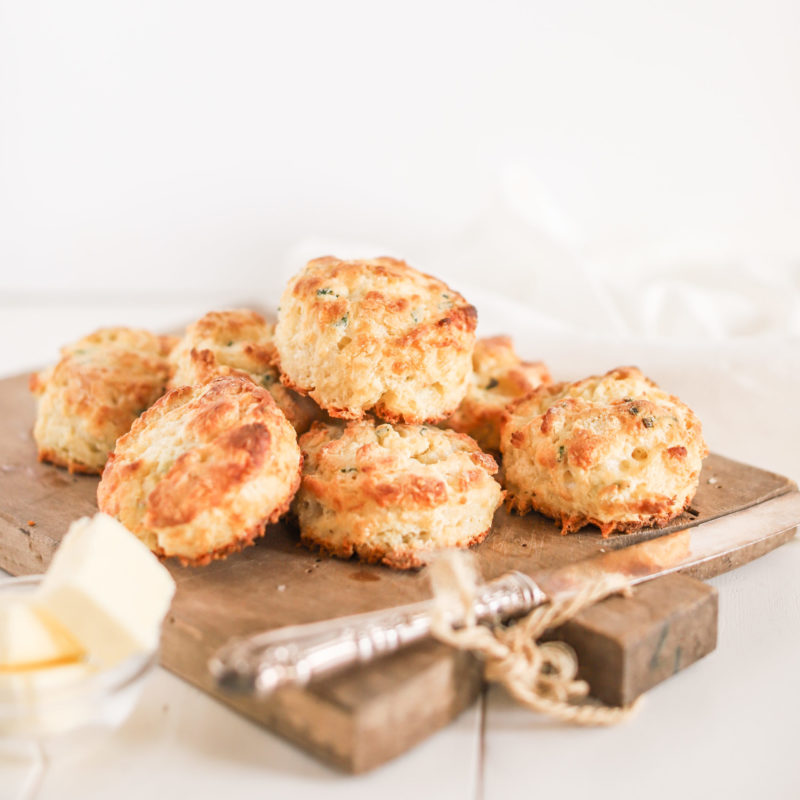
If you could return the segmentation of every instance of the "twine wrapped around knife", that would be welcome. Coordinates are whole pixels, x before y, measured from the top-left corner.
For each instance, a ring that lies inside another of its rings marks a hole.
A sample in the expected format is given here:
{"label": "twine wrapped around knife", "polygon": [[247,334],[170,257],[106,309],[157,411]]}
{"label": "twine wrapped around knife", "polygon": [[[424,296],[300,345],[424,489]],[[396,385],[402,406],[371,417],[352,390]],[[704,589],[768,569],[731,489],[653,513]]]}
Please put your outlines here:
{"label": "twine wrapped around knife", "polygon": [[[470,651],[485,661],[485,679],[503,686],[514,699],[531,710],[577,725],[612,725],[627,719],[638,707],[638,701],[623,707],[606,706],[588,700],[589,684],[576,678],[578,669],[577,656],[568,644],[556,641],[537,642],[546,631],[563,624],[585,608],[612,594],[631,594],[630,586],[622,576],[604,576],[596,582],[590,583],[578,594],[561,603],[549,603],[536,608],[525,616],[506,625],[499,622],[492,627],[476,623],[473,604],[478,584],[478,578],[472,555],[462,551],[448,551],[433,561],[429,568],[435,601],[432,630],[433,637],[457,649]],[[452,626],[452,609],[460,605],[463,610],[463,620],[457,629]]]}

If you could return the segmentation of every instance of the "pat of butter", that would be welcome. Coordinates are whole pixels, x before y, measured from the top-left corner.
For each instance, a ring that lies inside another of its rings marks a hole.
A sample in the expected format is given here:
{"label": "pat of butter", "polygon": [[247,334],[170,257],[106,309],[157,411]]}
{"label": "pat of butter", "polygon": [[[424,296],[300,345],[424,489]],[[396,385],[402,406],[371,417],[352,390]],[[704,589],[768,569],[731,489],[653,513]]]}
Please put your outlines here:
{"label": "pat of butter", "polygon": [[27,597],[21,596],[10,596],[0,601],[0,674],[13,670],[37,669],[43,667],[82,659],[84,655],[83,649],[65,629],[42,611],[31,606]]}
{"label": "pat of butter", "polygon": [[134,654],[154,651],[159,641],[161,624],[169,608],[176,587],[171,575],[146,546],[117,521],[106,514],[98,513],[92,518],[82,518],[72,524],[55,555],[34,601],[37,606],[68,630],[87,652],[92,663],[102,667],[110,666]]}

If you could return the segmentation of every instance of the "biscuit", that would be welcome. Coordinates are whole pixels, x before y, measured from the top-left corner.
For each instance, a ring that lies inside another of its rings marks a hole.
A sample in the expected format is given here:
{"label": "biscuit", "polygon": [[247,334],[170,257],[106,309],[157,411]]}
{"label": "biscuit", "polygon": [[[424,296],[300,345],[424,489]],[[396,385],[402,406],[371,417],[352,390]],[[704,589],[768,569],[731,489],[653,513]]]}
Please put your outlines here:
{"label": "biscuit", "polygon": [[281,299],[275,336],[284,384],[309,395],[333,417],[361,419],[368,410],[389,422],[433,422],[449,416],[464,398],[469,380],[477,317],[475,309],[443,282],[414,270],[403,262],[386,257],[369,260],[345,261],[326,256],[312,261],[290,281]]}
{"label": "biscuit", "polygon": [[303,541],[338,557],[349,558],[354,554],[366,562],[381,563],[400,569],[420,567],[432,552],[443,548],[466,547],[481,542],[488,534],[495,511],[502,499],[502,489],[492,476],[498,468],[493,458],[481,452],[473,440],[456,432],[425,425],[380,423],[371,418],[346,423],[316,424],[300,440],[304,461],[302,483],[293,505]]}
{"label": "biscuit", "polygon": [[482,449],[496,451],[500,450],[500,427],[506,406],[514,400],[524,396],[537,387],[551,382],[549,371],[543,362],[522,362],[514,350],[511,338],[506,335],[480,339],[476,343],[472,359],[472,373],[467,394],[454,414],[442,424],[474,438]]}
{"label": "biscuit", "polygon": [[684,403],[663,391],[636,368],[621,368],[580,381],[541,387],[509,406],[500,431],[504,476],[510,506],[523,514],[532,508],[556,520],[567,534],[589,524],[598,525],[604,537],[615,531],[628,532],[647,526],[662,527],[688,507],[697,489],[703,458],[708,455],[699,420]]}
{"label": "biscuit", "polygon": [[278,519],[287,509],[300,481],[301,456],[295,432],[268,392],[245,377],[220,377],[205,385],[185,386],[170,390],[135,422],[129,433],[121,437],[105,468],[97,492],[98,508],[119,520],[159,556],[178,558],[184,564],[205,564],[239,550],[263,534],[265,525]]}
{"label": "biscuit", "polygon": [[61,349],[61,360],[54,366],[31,377],[30,388],[37,398],[37,414],[33,433],[38,449],[39,459],[69,468],[69,472],[100,473],[118,437],[128,431],[136,417],[163,394],[169,374],[168,353],[176,341],[173,337],[159,336],[143,330],[114,327],[99,330]]}
{"label": "biscuit", "polygon": [[173,350],[170,357],[173,373],[168,384],[169,388],[206,383],[220,376],[246,377],[267,389],[298,433],[304,433],[314,420],[322,418],[322,411],[311,399],[300,395],[280,383],[277,363],[277,353],[273,340],[274,327],[256,312],[247,310],[211,311],[188,327],[184,336]]}

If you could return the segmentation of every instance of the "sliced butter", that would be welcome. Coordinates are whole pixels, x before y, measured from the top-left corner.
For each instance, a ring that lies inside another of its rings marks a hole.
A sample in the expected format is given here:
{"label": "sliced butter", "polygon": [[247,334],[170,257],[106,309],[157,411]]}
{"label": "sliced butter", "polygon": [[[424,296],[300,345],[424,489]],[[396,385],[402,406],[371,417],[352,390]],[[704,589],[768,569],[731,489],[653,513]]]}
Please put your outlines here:
{"label": "sliced butter", "polygon": [[34,600],[35,605],[66,629],[86,651],[91,662],[99,667],[110,666],[135,653],[151,652],[158,646],[161,625],[170,605],[175,589],[174,581],[168,571],[143,543],[112,517],[99,512],[92,518],[82,518],[73,523],[56,553]]}
{"label": "sliced butter", "polygon": [[31,606],[29,596],[23,595],[11,596],[0,599],[0,674],[11,671],[41,668],[81,660],[84,656],[84,650],[74,638],[56,621],[51,618],[44,612]]}

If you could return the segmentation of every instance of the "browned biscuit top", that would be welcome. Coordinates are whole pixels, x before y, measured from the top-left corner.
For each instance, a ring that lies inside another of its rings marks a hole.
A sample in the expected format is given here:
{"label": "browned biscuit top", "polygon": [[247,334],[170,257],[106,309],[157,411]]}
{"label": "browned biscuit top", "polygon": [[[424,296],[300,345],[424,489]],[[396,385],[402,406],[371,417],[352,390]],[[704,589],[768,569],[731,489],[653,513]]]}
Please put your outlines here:
{"label": "browned biscuit top", "polygon": [[449,490],[461,493],[468,490],[471,484],[497,472],[497,464],[492,456],[485,454],[469,436],[448,431],[441,431],[431,426],[376,424],[370,419],[343,424],[317,424],[299,440],[305,462],[303,485],[317,497],[328,499],[339,509],[362,508],[371,504],[386,508],[392,506],[432,508],[446,501]]}
{"label": "browned biscuit top", "polygon": [[[273,327],[257,312],[242,309],[227,311],[211,311],[191,325],[170,356],[175,370],[170,382],[170,388],[197,383],[203,383],[226,374],[241,374],[249,376],[257,383],[269,388],[269,384],[277,378],[277,354],[273,341]],[[265,383],[265,376],[270,376]]]}
{"label": "browned biscuit top", "polygon": [[129,429],[134,419],[164,392],[170,369],[167,357],[176,340],[172,337],[155,335],[147,331],[118,327],[102,329],[62,348],[60,361],[53,367],[31,377],[30,389],[38,398],[37,422],[34,433],[42,457],[79,471],[100,472],[116,439]]}
{"label": "browned biscuit top", "polygon": [[420,566],[432,551],[445,547],[465,547],[484,539],[503,494],[499,485],[492,477],[498,468],[493,458],[480,451],[473,439],[455,432],[424,425],[379,423],[371,418],[346,423],[316,424],[299,440],[304,454],[303,480],[294,504],[303,540],[341,557],[348,557],[355,553],[364,560],[383,563],[400,569]]}
{"label": "browned biscuit top", "polygon": [[646,525],[664,525],[689,504],[696,490],[703,458],[708,454],[700,423],[692,411],[676,397],[669,395],[634,367],[624,367],[576,382],[543,386],[509,405],[502,424],[501,445],[504,462],[504,476],[511,506],[523,512],[533,508],[559,520],[565,533],[589,523],[597,524],[606,536],[613,531],[631,531]]}
{"label": "browned biscuit top", "polygon": [[285,511],[298,485],[301,459],[294,432],[268,392],[244,378],[222,376],[205,385],[179,387],[167,393],[135,422],[130,432],[121,438],[103,473],[98,490],[99,508],[116,517],[160,555],[177,556],[188,563],[205,563],[249,543]]}
{"label": "browned biscuit top", "polygon": [[455,409],[466,391],[477,316],[474,308],[442,281],[413,269],[404,262],[386,257],[367,260],[344,261],[330,256],[311,261],[304,270],[290,281],[282,298],[276,337],[284,383],[310,395],[333,416],[349,419],[361,418],[369,409],[388,421],[422,422],[441,419]]}
{"label": "browned biscuit top", "polygon": [[484,450],[500,451],[500,427],[505,408],[514,400],[524,396],[540,385],[551,383],[549,371],[543,362],[523,362],[515,352],[511,338],[507,336],[496,336],[477,340],[472,359],[473,371],[467,394],[454,414],[445,421],[445,425],[473,437]]}
{"label": "browned biscuit top", "polygon": [[225,311],[212,311],[190,325],[169,358],[174,370],[169,383],[170,388],[185,385],[202,384],[222,376],[245,377],[268,390],[299,434],[305,432],[314,420],[322,418],[323,413],[313,401],[297,394],[280,383],[276,349],[273,340],[274,327],[259,314],[250,310],[241,309]]}

